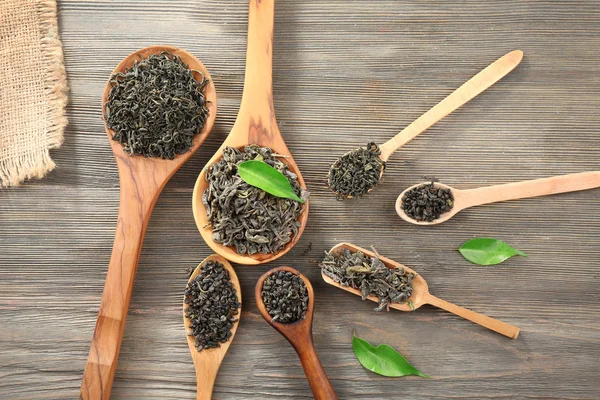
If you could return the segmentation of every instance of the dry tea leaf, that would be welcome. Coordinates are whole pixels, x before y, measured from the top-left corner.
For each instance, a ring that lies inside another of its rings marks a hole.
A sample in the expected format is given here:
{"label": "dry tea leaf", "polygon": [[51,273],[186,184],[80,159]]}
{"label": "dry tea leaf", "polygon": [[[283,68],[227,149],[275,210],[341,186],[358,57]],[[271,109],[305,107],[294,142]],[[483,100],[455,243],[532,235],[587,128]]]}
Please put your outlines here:
{"label": "dry tea leaf", "polygon": [[506,243],[500,240],[491,238],[474,238],[463,244],[459,249],[464,258],[472,263],[485,266],[499,264],[508,259],[516,255],[527,257],[527,254],[510,246]]}
{"label": "dry tea leaf", "polygon": [[238,172],[241,178],[247,183],[277,197],[291,199],[299,202],[304,203],[302,199],[296,195],[289,181],[280,171],[261,161],[253,160],[249,160],[238,165]]}
{"label": "dry tea leaf", "polygon": [[425,378],[429,378],[429,376],[421,372],[410,364],[406,359],[390,346],[383,344],[375,347],[366,341],[353,335],[352,346],[355,354],[360,363],[367,369],[382,376],[393,377],[397,377],[415,375]]}

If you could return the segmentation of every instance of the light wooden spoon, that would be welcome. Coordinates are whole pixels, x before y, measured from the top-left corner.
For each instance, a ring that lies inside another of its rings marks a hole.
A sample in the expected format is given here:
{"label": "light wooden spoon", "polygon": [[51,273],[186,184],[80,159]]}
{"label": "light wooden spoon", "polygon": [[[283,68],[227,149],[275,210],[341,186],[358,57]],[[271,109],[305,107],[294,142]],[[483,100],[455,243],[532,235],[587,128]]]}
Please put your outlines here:
{"label": "light wooden spoon", "polygon": [[273,149],[275,153],[285,156],[281,161],[289,165],[290,171],[297,175],[300,186],[306,188],[304,180],[281,135],[275,117],[272,88],[272,59],[274,16],[274,0],[249,0],[248,42],[244,88],[239,112],[231,132],[219,149],[202,170],[196,182],[193,193],[193,213],[198,228],[203,238],[212,250],[231,261],[239,264],[254,265],[272,261],[284,255],[296,244],[303,232],[308,218],[309,200],[305,202],[303,211],[299,218],[300,225],[298,232],[282,250],[274,254],[239,255],[234,248],[224,246],[214,241],[212,237],[213,233],[206,215],[206,208],[202,201],[202,196],[208,185],[206,178],[207,169],[221,158],[223,149],[227,146],[241,148],[249,144],[255,144]]}
{"label": "light wooden spoon", "polygon": [[[210,81],[205,87],[205,94],[209,115],[201,132],[194,137],[192,148],[187,152],[176,157],[172,160],[127,155],[119,142],[112,140],[113,132],[105,126],[111,147],[116,159],[120,180],[120,205],[114,243],[96,325],[80,391],[80,399],[109,399],[115,372],[136,270],[146,228],[154,205],[161,191],[171,177],[200,146],[206,138],[213,126],[217,109],[215,88],[208,70],[199,60],[186,51],[171,46],[152,46],[131,54],[118,65],[112,73],[123,72],[137,60],[166,51],[181,57],[191,70],[199,71]],[[104,120],[105,105],[111,86],[108,81],[102,99],[102,112]],[[196,78],[201,81],[200,73],[196,73]]]}
{"label": "light wooden spoon", "polygon": [[[187,341],[193,360],[196,373],[197,387],[197,400],[210,400],[212,396],[213,387],[221,364],[228,350],[237,330],[241,313],[241,304],[242,304],[240,283],[234,269],[228,261],[219,255],[211,255],[201,262],[190,277],[188,283],[197,277],[206,262],[213,261],[221,263],[229,273],[230,278],[232,285],[236,292],[240,305],[237,323],[236,321],[231,329],[232,335],[228,341],[221,344],[219,348],[206,349],[199,352],[195,346],[194,340],[194,336],[187,335]],[[185,309],[187,308],[184,295],[183,312],[183,318],[186,334],[190,328],[191,322],[185,315]]]}
{"label": "light wooden spoon", "polygon": [[[403,265],[385,257],[379,256],[372,252],[349,243],[339,243],[329,251],[335,254],[339,254],[342,250],[347,249],[354,253],[359,251],[371,257],[377,257],[389,268],[402,268],[407,271],[417,274],[412,280],[413,290],[411,297],[409,299],[412,303],[412,308],[408,303],[391,303],[390,308],[408,312],[413,311],[426,304],[432,305],[462,317],[491,330],[513,339],[517,339],[520,329],[514,326],[492,318],[461,307],[438,298],[430,294],[427,283],[422,276],[418,274],[413,270]],[[352,293],[356,295],[361,296],[360,290],[343,286],[336,282],[322,272],[322,276],[326,283]],[[366,298],[378,303],[378,297],[371,295]]]}
{"label": "light wooden spoon", "polygon": [[[395,136],[383,144],[379,146],[381,153],[379,158],[386,163],[393,153],[407,143],[445,117],[484,91],[502,78],[514,69],[521,61],[524,53],[520,50],[515,50],[500,58],[474,76],[461,86],[424,114],[414,121]],[[382,168],[380,180],[384,172]]]}
{"label": "light wooden spoon", "polygon": [[[304,371],[314,396],[315,400],[336,400],[338,398],[320,362],[314,346],[312,334],[312,328],[314,309],[314,290],[308,278],[291,267],[284,266],[269,270],[259,278],[255,288],[255,298],[258,309],[262,317],[273,327],[286,338],[296,351],[300,359]],[[272,317],[267,310],[262,299],[262,290],[265,279],[270,275],[278,271],[282,271],[291,272],[301,277],[308,289],[309,301],[305,319],[287,324],[272,321]]]}
{"label": "light wooden spoon", "polygon": [[454,198],[453,208],[432,222],[418,221],[411,218],[404,212],[403,205],[404,195],[413,188],[429,183],[422,183],[409,187],[398,196],[396,203],[396,211],[403,220],[418,225],[435,225],[445,222],[461,211],[471,207],[498,202],[556,194],[591,189],[600,187],[600,171],[570,174],[506,184],[483,187],[465,190],[459,190],[440,183],[434,183],[435,187],[451,190]]}

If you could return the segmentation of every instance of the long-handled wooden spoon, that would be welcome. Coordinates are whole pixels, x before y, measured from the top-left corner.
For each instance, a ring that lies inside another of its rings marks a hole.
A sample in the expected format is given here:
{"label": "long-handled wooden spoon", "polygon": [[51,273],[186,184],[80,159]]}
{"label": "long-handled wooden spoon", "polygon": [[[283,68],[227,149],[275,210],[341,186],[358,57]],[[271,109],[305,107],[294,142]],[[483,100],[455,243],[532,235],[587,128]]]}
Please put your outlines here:
{"label": "long-handled wooden spoon", "polygon": [[[413,287],[413,292],[409,299],[412,303],[412,308],[408,303],[391,303],[390,308],[408,312],[413,311],[425,304],[429,304],[445,310],[510,338],[515,339],[519,336],[520,329],[514,326],[445,301],[430,294],[427,284],[423,277],[411,269],[390,259],[377,255],[372,252],[349,243],[339,243],[330,250],[331,253],[337,254],[345,249],[347,249],[353,253],[359,251],[371,257],[377,257],[389,268],[402,268],[417,275],[412,281]],[[352,293],[356,295],[361,296],[360,290],[341,285],[322,272],[322,276],[326,283]],[[378,297],[371,295],[366,298],[377,303]]]}
{"label": "long-handled wooden spoon", "polygon": [[[306,376],[314,396],[315,400],[334,400],[338,398],[320,362],[314,346],[312,334],[312,328],[314,308],[314,291],[310,282],[305,276],[293,268],[284,266],[269,270],[261,276],[256,285],[255,290],[255,297],[258,309],[261,315],[266,321],[286,338],[296,351],[299,357]],[[301,277],[308,289],[309,301],[305,319],[297,321],[293,323],[285,324],[273,321],[262,300],[262,290],[265,279],[273,273],[279,271],[284,271],[291,272]]]}
{"label": "long-handled wooden spoon", "polygon": [[[379,157],[382,161],[386,162],[394,152],[442,119],[484,91],[502,78],[514,69],[521,61],[524,53],[520,50],[515,50],[500,58],[474,76],[428,111],[402,130],[401,132],[383,144],[379,146],[381,153]],[[382,169],[381,177],[384,171]]]}
{"label": "long-handled wooden spoon", "polygon": [[273,149],[277,153],[286,157],[281,160],[289,165],[290,171],[297,175],[300,186],[305,188],[304,180],[282,137],[275,118],[272,88],[272,63],[274,12],[275,0],[249,0],[248,42],[244,88],[238,116],[230,133],[222,145],[201,172],[196,182],[193,193],[193,213],[198,228],[203,238],[212,250],[235,263],[250,265],[265,263],[277,259],[286,253],[296,244],[304,230],[308,216],[309,200],[304,205],[304,210],[299,219],[300,225],[297,233],[292,239],[279,253],[271,254],[239,255],[234,248],[224,246],[214,241],[212,237],[213,232],[207,219],[206,208],[202,201],[202,196],[208,185],[206,178],[207,169],[221,158],[223,149],[227,146],[241,148],[249,144],[255,144]]}
{"label": "long-handled wooden spoon", "polygon": [[556,176],[552,177],[484,187],[465,190],[459,190],[443,184],[435,183],[435,187],[450,189],[454,197],[453,208],[449,211],[443,214],[437,219],[430,222],[414,220],[405,213],[403,205],[404,195],[413,188],[431,183],[422,183],[410,187],[399,195],[396,202],[396,211],[401,218],[408,222],[418,225],[435,225],[445,222],[461,211],[471,207],[498,202],[556,194],[591,189],[600,187],[600,171],[594,171]]}
{"label": "long-handled wooden spoon", "polygon": [[[134,61],[166,51],[181,57],[191,70],[200,71],[209,81],[205,88],[205,96],[208,101],[209,116],[201,132],[194,137],[192,149],[170,160],[126,155],[120,143],[112,140],[113,132],[105,126],[109,141],[116,159],[120,180],[120,205],[114,243],[96,325],[80,391],[80,399],[109,399],[116,367],[136,270],[146,228],[154,205],[161,191],[170,178],[199,147],[206,138],[213,126],[216,114],[216,92],[208,70],[200,61],[188,52],[174,47],[164,46],[152,46],[133,53],[124,59],[112,73],[123,72],[133,65]],[[111,86],[108,81],[103,94],[102,105],[106,103]],[[201,80],[200,72],[196,79]],[[104,117],[104,105],[102,111]]]}
{"label": "long-handled wooden spoon", "polygon": [[[232,336],[227,342],[223,343],[217,348],[205,349],[199,352],[195,346],[194,337],[190,335],[187,336],[187,341],[193,360],[196,373],[197,387],[197,400],[210,400],[212,396],[213,387],[221,364],[235,335],[239,322],[239,316],[238,321],[234,323],[231,332]],[[234,289],[236,290],[240,307],[238,315],[241,315],[241,304],[242,304],[240,283],[234,269],[228,261],[219,255],[211,255],[201,262],[190,277],[188,283],[195,279],[201,271],[202,267],[209,261],[213,261],[221,263],[228,272]],[[185,315],[185,310],[187,307],[184,297],[183,310],[183,317],[186,333],[190,330],[191,322]]]}

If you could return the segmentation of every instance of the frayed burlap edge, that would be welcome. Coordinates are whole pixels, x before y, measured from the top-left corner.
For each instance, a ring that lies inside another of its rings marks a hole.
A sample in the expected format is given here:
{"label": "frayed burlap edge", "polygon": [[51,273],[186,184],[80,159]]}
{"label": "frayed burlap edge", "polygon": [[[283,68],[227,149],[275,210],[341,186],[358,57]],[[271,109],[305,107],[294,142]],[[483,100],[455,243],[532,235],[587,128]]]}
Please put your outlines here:
{"label": "frayed burlap edge", "polygon": [[67,94],[68,90],[66,73],[62,48],[58,33],[56,0],[39,0],[37,4],[37,12],[41,25],[41,51],[46,68],[45,75],[45,91],[48,105],[46,119],[47,123],[46,130],[46,148],[36,154],[30,154],[7,160],[0,165],[0,187],[15,186],[27,179],[36,178],[42,178],[56,166],[49,153],[49,149],[60,147],[63,141],[64,130],[67,124],[65,110],[68,98]]}

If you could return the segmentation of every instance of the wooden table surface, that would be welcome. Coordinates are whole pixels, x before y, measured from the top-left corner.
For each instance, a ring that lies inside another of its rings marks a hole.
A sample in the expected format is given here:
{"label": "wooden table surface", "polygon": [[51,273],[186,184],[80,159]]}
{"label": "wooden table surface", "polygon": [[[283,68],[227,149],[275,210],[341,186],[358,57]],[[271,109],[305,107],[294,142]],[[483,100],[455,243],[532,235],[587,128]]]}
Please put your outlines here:
{"label": "wooden table surface", "polygon": [[[462,213],[444,225],[427,228],[405,224],[394,212],[394,200],[404,188],[432,175],[460,189],[600,169],[600,5],[597,0],[391,1],[278,0],[276,10],[274,57],[274,98],[279,126],[312,192],[309,226],[293,251],[270,265],[237,268],[242,287],[244,307],[240,327],[216,381],[214,399],[305,399],[313,397],[292,347],[259,317],[252,293],[256,280],[267,268],[291,264],[310,277],[316,292],[315,345],[340,399],[600,399],[600,219],[598,190],[484,206]],[[113,399],[195,399],[194,372],[182,325],[181,302],[187,272],[210,253],[195,227],[190,200],[196,176],[232,128],[242,94],[248,7],[244,0],[112,1],[59,1],[61,33],[70,85],[69,123],[63,147],[51,153],[59,167],[43,180],[0,192],[0,399],[76,399],[97,315],[112,244],[118,206],[118,175],[101,120],[101,92],[112,68],[131,51],[156,43],[184,47],[205,62],[214,78],[219,100],[218,121],[206,143],[168,183],[153,212],[142,251],[113,390]],[[420,271],[436,296],[521,327],[521,335],[516,342],[429,306],[412,313],[373,313],[374,304],[324,284],[316,263],[324,251],[342,240],[376,248],[382,254]],[[514,48],[524,50],[524,61],[509,76],[393,155],[380,188],[359,201],[337,202],[325,185],[328,166],[342,153],[373,140],[382,143],[491,62]],[[350,348],[353,331],[370,342],[391,344],[430,378],[383,378],[362,368]],[[530,254],[492,267],[471,266],[455,249],[474,236],[497,237]]]}

